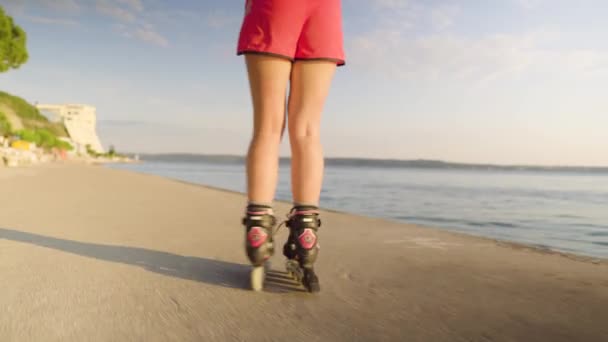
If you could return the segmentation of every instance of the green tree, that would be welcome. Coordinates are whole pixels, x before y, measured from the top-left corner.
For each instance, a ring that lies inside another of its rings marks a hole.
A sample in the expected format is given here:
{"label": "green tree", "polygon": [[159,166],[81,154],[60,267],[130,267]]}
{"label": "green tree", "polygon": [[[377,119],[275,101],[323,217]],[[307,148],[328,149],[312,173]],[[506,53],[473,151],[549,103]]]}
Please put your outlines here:
{"label": "green tree", "polygon": [[86,147],[87,152],[90,156],[97,157],[100,155],[94,150],[92,148],[90,144],[87,144]]}
{"label": "green tree", "polygon": [[15,69],[26,62],[27,62],[29,56],[28,55],[26,44],[27,37],[25,31],[14,23],[13,18],[7,15],[2,7],[0,5],[0,72],[5,72],[12,68]]}

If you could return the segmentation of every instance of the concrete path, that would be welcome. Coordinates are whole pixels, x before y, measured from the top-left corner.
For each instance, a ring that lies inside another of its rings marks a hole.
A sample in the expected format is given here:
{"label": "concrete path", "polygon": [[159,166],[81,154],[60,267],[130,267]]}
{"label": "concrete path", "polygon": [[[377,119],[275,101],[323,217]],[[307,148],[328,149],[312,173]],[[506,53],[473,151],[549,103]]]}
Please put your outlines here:
{"label": "concrete path", "polygon": [[[245,199],[243,195],[100,167],[72,165],[51,165],[21,169],[0,169],[0,341],[562,341],[608,341],[608,262],[538,251],[523,247],[381,220],[324,211],[320,239],[322,247],[318,267],[323,292],[311,296],[285,276],[281,254],[275,255],[266,291],[258,294],[248,290],[248,267],[243,248],[244,232],[239,223]],[[281,203],[277,209],[282,217],[289,208]],[[284,229],[278,236],[279,245],[287,238]]]}

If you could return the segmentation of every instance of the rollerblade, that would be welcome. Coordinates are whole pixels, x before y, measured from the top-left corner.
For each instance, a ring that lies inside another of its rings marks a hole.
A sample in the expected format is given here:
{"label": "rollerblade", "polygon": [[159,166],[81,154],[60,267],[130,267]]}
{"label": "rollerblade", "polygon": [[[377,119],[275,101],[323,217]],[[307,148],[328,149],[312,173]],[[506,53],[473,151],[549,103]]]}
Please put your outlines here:
{"label": "rollerblade", "polygon": [[265,280],[265,265],[267,261],[274,253],[273,236],[273,229],[276,222],[270,207],[256,206],[248,206],[246,215],[243,219],[242,222],[246,229],[245,243],[246,247],[246,253],[253,267],[250,276],[251,287],[255,291],[261,291]]}
{"label": "rollerblade", "polygon": [[313,266],[318,254],[319,246],[317,236],[317,231],[321,225],[318,208],[311,206],[302,206],[293,208],[288,217],[286,224],[290,231],[288,239],[283,248],[283,253],[287,259],[286,268],[288,274],[304,285],[309,292],[316,292],[320,291],[320,286],[318,278],[315,273]]}

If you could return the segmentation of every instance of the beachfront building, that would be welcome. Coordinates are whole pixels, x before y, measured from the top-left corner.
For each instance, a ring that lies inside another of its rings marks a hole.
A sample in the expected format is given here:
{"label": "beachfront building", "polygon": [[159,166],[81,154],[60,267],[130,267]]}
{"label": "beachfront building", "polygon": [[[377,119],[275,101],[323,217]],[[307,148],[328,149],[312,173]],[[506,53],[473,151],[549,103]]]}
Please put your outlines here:
{"label": "beachfront building", "polygon": [[74,147],[77,152],[83,154],[87,152],[87,144],[93,150],[99,153],[103,153],[104,151],[96,131],[96,108],[92,106],[80,104],[66,104],[60,105],[40,104],[35,107],[52,122],[62,122],[65,126],[70,137],[70,142]]}

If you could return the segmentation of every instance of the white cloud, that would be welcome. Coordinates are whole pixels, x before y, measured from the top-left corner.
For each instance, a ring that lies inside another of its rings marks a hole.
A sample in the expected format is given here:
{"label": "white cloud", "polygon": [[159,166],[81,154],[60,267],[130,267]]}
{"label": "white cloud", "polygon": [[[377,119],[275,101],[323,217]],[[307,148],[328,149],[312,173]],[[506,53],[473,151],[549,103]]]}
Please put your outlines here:
{"label": "white cloud", "polygon": [[137,39],[146,43],[154,45],[161,47],[169,47],[169,42],[164,36],[157,32],[151,24],[145,23],[144,24],[133,26],[128,26],[124,24],[118,24],[114,26],[115,30],[120,33],[124,37]]}
{"label": "white cloud", "polygon": [[80,24],[79,23],[73,20],[68,19],[54,18],[38,16],[26,16],[27,19],[32,22],[36,23],[52,25],[69,26],[77,26]]}
{"label": "white cloud", "polygon": [[[380,4],[385,8],[400,9],[396,11],[376,13],[385,15],[377,28],[348,41],[347,56],[350,65],[376,73],[383,73],[389,77],[421,81],[445,81],[472,82],[479,85],[494,80],[524,76],[535,73],[545,75],[559,74],[569,78],[594,77],[605,73],[608,66],[608,51],[574,48],[555,48],[560,39],[559,32],[547,32],[540,30],[516,33],[479,33],[475,36],[460,34],[455,30],[447,30],[454,27],[460,8],[450,5],[429,6],[425,7],[415,3],[384,0],[375,0],[376,5]],[[422,33],[419,27],[430,27],[434,29]],[[407,25],[398,25],[407,21]]]}
{"label": "white cloud", "polygon": [[501,78],[521,76],[523,72],[555,73],[568,74],[575,77],[589,75],[592,71],[606,68],[608,64],[608,53],[599,51],[574,49],[570,50],[555,50],[543,49],[540,44],[544,36],[542,33],[508,34],[495,34],[476,39],[463,37],[451,34],[434,34],[421,37],[404,36],[395,31],[378,31],[355,39],[352,45],[351,62],[370,69],[375,72],[383,72],[393,75],[421,80],[433,81],[437,79],[483,82]]}
{"label": "white cloud", "polygon": [[27,1],[27,5],[33,5],[40,4],[44,6],[60,12],[66,12],[71,13],[78,12],[81,8],[80,4],[75,0],[35,0],[33,1]]}
{"label": "white cloud", "polygon": [[119,23],[113,27],[124,37],[137,39],[146,43],[162,47],[170,46],[167,38],[157,31],[149,21],[148,15],[145,11],[144,5],[141,0],[96,0],[96,8],[99,13],[106,15],[118,20]]}
{"label": "white cloud", "polygon": [[118,3],[111,0],[96,0],[96,10],[100,13],[104,15],[109,16],[122,21],[127,22],[132,22],[135,20],[135,16],[130,10],[125,8]]}
{"label": "white cloud", "polygon": [[144,6],[142,1],[140,0],[117,0],[118,3],[123,4],[130,8],[130,9],[134,10],[138,12],[142,12],[144,10]]}
{"label": "white cloud", "polygon": [[169,43],[167,39],[159,33],[155,31],[152,27],[146,26],[136,28],[132,35],[142,41],[155,45],[162,47],[168,47]]}

